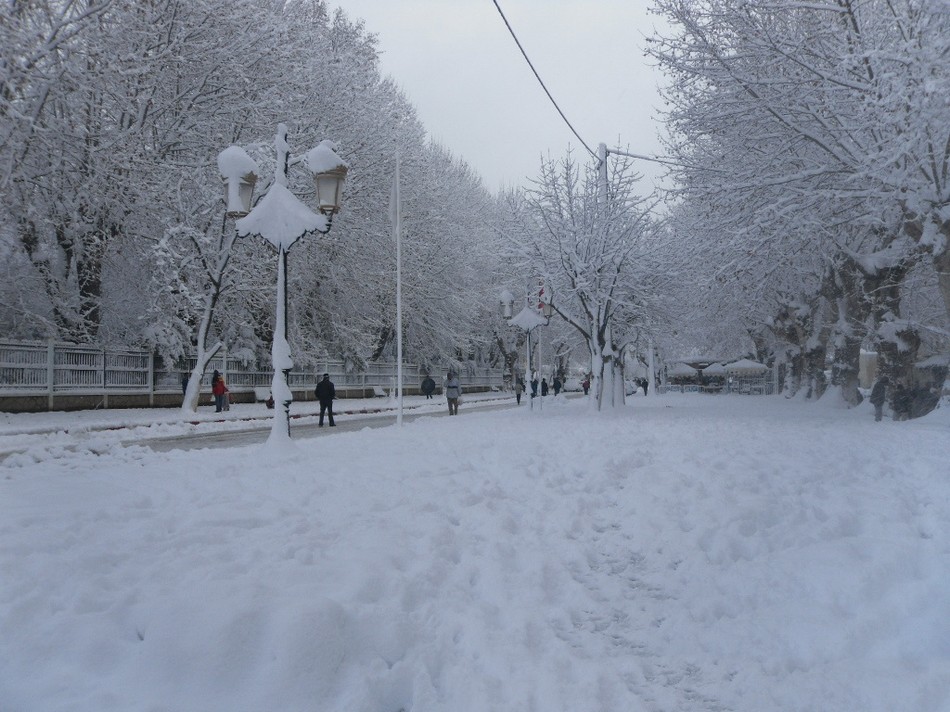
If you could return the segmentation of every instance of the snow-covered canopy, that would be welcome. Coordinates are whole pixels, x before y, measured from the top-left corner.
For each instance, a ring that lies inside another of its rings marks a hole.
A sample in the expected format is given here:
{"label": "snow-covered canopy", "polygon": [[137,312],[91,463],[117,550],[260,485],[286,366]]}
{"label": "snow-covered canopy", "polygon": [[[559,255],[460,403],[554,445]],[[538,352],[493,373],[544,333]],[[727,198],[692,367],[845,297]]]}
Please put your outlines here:
{"label": "snow-covered canopy", "polygon": [[695,368],[683,363],[676,363],[673,367],[668,369],[668,377],[687,377],[696,376],[698,372]]}
{"label": "snow-covered canopy", "polygon": [[714,363],[702,369],[703,374],[707,376],[722,376],[726,374],[727,370],[722,364],[718,363]]}
{"label": "snow-covered canopy", "polygon": [[262,237],[278,248],[288,249],[301,237],[310,232],[325,231],[327,227],[327,219],[313,211],[292,194],[286,186],[276,182],[256,207],[246,216],[236,221],[237,234],[243,237],[256,235]]}
{"label": "snow-covered canopy", "polygon": [[509,324],[520,328],[527,331],[536,327],[547,324],[548,320],[541,315],[537,310],[529,307],[524,307],[519,313],[509,320]]}
{"label": "snow-covered canopy", "polygon": [[768,370],[767,366],[758,362],[747,359],[742,359],[733,363],[726,365],[725,368],[728,373],[739,374],[762,373]]}

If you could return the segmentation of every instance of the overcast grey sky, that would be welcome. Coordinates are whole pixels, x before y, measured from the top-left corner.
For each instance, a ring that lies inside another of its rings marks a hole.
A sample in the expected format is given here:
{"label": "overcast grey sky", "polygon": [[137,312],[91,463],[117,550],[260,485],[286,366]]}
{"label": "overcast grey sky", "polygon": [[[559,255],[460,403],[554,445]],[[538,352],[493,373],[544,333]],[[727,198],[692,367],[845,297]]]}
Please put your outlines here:
{"label": "overcast grey sky", "polygon": [[[481,174],[490,190],[520,185],[537,176],[542,154],[561,158],[570,144],[580,160],[587,153],[555,110],[532,73],[491,0],[329,0],[353,18],[363,18],[369,31],[378,35],[384,73],[392,76],[408,95],[433,140],[442,143]],[[659,152],[657,108],[660,104],[656,88],[662,78],[643,55],[644,37],[651,35],[658,19],[647,12],[650,0],[499,0],[500,5],[544,82],[577,132],[595,152],[599,142],[626,148],[634,153],[653,154]],[[641,161],[637,168],[645,174],[647,191],[661,168]]]}

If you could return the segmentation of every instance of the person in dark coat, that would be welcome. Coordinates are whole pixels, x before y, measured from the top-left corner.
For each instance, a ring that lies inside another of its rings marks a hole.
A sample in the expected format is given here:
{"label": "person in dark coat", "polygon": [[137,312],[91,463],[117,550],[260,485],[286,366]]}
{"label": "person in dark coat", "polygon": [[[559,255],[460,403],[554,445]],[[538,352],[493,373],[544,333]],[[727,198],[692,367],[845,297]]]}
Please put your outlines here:
{"label": "person in dark coat", "polygon": [[538,388],[538,380],[536,376],[530,381],[531,391],[531,397],[533,398],[537,396]]}
{"label": "person in dark coat", "polygon": [[323,428],[324,413],[328,415],[329,424],[330,428],[335,426],[332,404],[335,397],[335,389],[334,384],[330,381],[329,374],[325,373],[315,389],[315,394],[320,404],[320,413],[318,426]]}
{"label": "person in dark coat", "polygon": [[585,396],[588,395],[590,387],[590,379],[586,377],[582,383],[582,385],[583,391]]}
{"label": "person in dark coat", "polygon": [[427,400],[428,399],[432,399],[435,388],[435,383],[429,374],[427,374],[421,385],[421,389]]}
{"label": "person in dark coat", "polygon": [[520,405],[522,395],[525,391],[525,385],[523,379],[519,378],[516,379],[515,392],[517,404]]}
{"label": "person in dark coat", "polygon": [[881,421],[883,416],[883,407],[886,400],[886,392],[889,382],[888,376],[882,376],[874,385],[871,391],[870,397],[870,401],[875,410],[875,421]]}
{"label": "person in dark coat", "polygon": [[543,398],[548,395],[549,388],[548,383],[545,376],[541,381],[541,394]]}
{"label": "person in dark coat", "polygon": [[559,377],[555,376],[553,381],[553,385],[554,395],[557,396],[560,392],[562,385],[561,381]]}

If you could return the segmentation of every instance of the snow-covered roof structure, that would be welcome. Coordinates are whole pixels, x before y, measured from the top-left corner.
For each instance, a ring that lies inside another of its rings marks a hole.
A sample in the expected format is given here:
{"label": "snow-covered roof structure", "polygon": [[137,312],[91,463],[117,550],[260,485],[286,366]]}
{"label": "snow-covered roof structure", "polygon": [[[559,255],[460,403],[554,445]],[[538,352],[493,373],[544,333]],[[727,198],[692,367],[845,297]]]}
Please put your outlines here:
{"label": "snow-covered roof structure", "polygon": [[733,363],[725,365],[726,373],[740,374],[762,373],[768,370],[767,366],[758,362],[747,359],[742,359]]}
{"label": "snow-covered roof structure", "polygon": [[676,363],[673,367],[668,369],[667,374],[670,377],[688,377],[695,376],[699,373],[695,368],[683,363]]}
{"label": "snow-covered roof structure", "polygon": [[714,363],[702,369],[702,373],[706,376],[723,376],[727,374],[726,367],[719,363]]}

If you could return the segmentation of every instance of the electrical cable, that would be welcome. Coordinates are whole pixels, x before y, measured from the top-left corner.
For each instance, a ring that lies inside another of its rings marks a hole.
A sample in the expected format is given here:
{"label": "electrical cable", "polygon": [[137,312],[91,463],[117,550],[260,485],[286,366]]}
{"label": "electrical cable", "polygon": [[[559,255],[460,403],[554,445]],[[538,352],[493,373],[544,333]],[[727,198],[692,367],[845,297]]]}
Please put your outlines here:
{"label": "electrical cable", "polygon": [[508,30],[535,76],[546,94],[563,120],[571,131],[584,147],[593,157],[597,158],[597,155],[581,137],[567,118],[553,97],[541,78],[528,56],[501,8],[497,0],[493,0],[495,6],[502,18]]}

